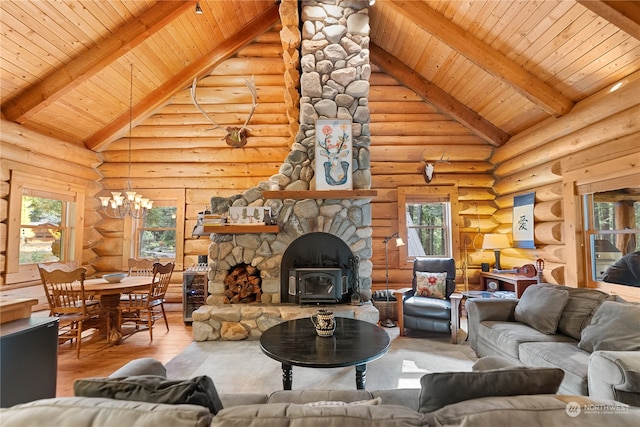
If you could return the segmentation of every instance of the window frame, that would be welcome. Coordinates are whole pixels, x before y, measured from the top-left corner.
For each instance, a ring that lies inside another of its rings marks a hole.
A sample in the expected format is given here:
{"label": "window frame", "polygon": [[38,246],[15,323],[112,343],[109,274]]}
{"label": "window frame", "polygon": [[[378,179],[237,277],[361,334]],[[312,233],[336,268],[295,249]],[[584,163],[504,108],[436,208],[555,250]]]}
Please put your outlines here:
{"label": "window frame", "polygon": [[[400,256],[400,268],[412,269],[414,261],[417,257],[408,255],[408,237],[407,233],[409,228],[406,219],[406,202],[413,202],[423,203],[436,202],[443,202],[448,203],[449,209],[449,240],[449,252],[454,260],[460,259],[459,240],[460,242],[458,222],[458,191],[456,186],[452,185],[450,186],[436,186],[398,187],[398,198],[397,202],[398,222],[398,231],[401,237],[407,241],[407,245],[398,248]],[[449,258],[438,256],[429,256],[429,258]]]}
{"label": "window frame", "polygon": [[[179,189],[136,189],[136,191],[143,194],[154,202],[153,207],[164,206],[176,206],[176,254],[174,270],[179,271],[183,269],[184,251],[185,208],[185,190]],[[124,221],[124,230],[130,230],[123,237],[123,250],[122,265],[127,266],[129,258],[137,258],[139,241],[138,237],[143,221],[134,219],[127,217]],[[161,259],[161,262],[166,262],[173,261],[173,259]]]}
{"label": "window frame", "polygon": [[[7,238],[7,253],[19,254],[20,248],[20,239],[22,200],[25,189],[30,190],[39,197],[45,197],[75,203],[75,212],[70,212],[66,219],[66,227],[69,231],[65,241],[68,246],[67,256],[60,261],[82,260],[85,199],[85,190],[84,186],[68,182],[64,182],[51,178],[35,176],[17,171],[12,171],[9,202],[9,208]],[[39,280],[39,274],[36,263],[20,265],[18,255],[6,258],[6,285]]]}

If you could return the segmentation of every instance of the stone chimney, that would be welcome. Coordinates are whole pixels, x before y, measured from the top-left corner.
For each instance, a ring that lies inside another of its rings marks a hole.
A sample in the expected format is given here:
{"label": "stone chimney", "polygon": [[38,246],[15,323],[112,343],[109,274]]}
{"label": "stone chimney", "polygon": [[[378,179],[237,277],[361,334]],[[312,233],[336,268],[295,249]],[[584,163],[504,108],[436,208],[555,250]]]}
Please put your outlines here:
{"label": "stone chimney", "polygon": [[[317,119],[346,119],[352,121],[352,180],[354,189],[369,189],[371,185],[369,149],[370,144],[368,95],[371,70],[369,59],[369,30],[368,1],[354,0],[331,0],[323,1],[303,0],[301,12],[302,24],[300,96],[299,129],[290,152],[277,174],[270,179],[282,190],[315,190],[315,123]],[[371,207],[369,199],[331,198],[331,191],[322,199],[265,199],[262,192],[271,189],[270,182],[263,182],[232,198],[212,198],[212,213],[224,213],[229,206],[268,206],[281,230],[277,233],[245,234],[212,234],[209,254],[210,268],[208,305],[222,304],[224,288],[223,282],[229,268],[241,263],[258,267],[262,280],[262,303],[281,303],[281,259],[288,245],[302,235],[313,232],[325,232],[335,235],[345,242],[359,261],[358,269],[360,296],[365,301],[371,298],[372,248]]]}

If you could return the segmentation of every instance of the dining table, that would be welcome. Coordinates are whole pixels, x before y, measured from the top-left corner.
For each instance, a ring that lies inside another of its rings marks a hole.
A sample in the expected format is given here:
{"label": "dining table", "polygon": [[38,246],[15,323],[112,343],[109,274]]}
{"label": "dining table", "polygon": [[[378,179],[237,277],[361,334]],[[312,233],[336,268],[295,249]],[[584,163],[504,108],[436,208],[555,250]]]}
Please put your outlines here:
{"label": "dining table", "polygon": [[85,279],[84,285],[86,295],[98,296],[101,306],[107,310],[110,321],[110,329],[106,331],[107,341],[110,345],[116,345],[120,343],[122,338],[121,324],[118,320],[118,308],[122,294],[144,290],[148,289],[153,278],[142,276],[132,277],[128,276],[116,283],[111,283],[103,278]]}

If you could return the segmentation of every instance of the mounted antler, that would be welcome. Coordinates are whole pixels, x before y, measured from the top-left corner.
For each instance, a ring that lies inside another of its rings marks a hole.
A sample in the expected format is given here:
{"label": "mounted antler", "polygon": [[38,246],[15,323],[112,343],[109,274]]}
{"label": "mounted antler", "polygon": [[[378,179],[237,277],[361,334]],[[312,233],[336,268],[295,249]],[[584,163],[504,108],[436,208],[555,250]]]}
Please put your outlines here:
{"label": "mounted antler", "polygon": [[427,163],[424,168],[423,172],[424,176],[426,182],[429,183],[432,181],[435,170],[435,164],[442,163],[450,163],[449,158],[443,161],[446,151],[445,149],[440,159],[434,163]]}
{"label": "mounted antler", "polygon": [[248,116],[244,123],[241,127],[228,127],[225,129],[214,121],[197,102],[196,92],[197,82],[197,77],[194,78],[190,92],[193,103],[198,109],[214,126],[212,129],[224,129],[227,133],[223,139],[229,145],[235,148],[243,147],[246,143],[246,132],[251,130],[247,126],[257,106],[257,93],[254,76],[252,76],[251,81],[245,78],[245,82],[252,96],[252,105]]}

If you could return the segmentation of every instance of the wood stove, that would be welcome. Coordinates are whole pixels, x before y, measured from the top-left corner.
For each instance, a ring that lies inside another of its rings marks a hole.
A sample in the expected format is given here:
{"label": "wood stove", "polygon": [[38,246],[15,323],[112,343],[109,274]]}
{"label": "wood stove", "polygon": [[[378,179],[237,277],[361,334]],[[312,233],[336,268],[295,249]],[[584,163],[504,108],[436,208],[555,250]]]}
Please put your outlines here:
{"label": "wood stove", "polygon": [[348,299],[350,291],[349,283],[350,281],[350,270],[339,268],[311,267],[309,268],[297,268],[289,270],[289,281],[288,294],[296,299],[301,304],[336,303],[344,303]]}
{"label": "wood stove", "polygon": [[343,240],[336,236],[325,232],[312,232],[299,237],[290,244],[284,252],[281,264],[281,301],[305,304],[336,303],[345,303],[349,301],[350,295],[354,288],[354,274],[352,270],[354,256],[349,247]]}

